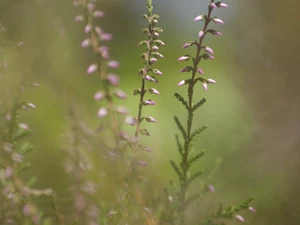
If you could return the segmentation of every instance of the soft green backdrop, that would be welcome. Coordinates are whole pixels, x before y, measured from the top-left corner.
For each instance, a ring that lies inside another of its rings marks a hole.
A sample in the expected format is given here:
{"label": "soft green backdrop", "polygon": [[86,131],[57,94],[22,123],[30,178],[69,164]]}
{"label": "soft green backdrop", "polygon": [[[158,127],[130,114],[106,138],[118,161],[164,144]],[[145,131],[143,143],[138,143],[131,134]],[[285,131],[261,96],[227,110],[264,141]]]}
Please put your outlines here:
{"label": "soft green backdrop", "polygon": [[[208,91],[204,92],[200,84],[195,96],[207,98],[208,102],[204,105],[196,116],[196,125],[208,125],[209,129],[203,135],[201,141],[197,143],[197,148],[206,150],[206,156],[199,164],[207,173],[214,166],[216,158],[221,157],[224,161],[214,180],[216,193],[208,199],[215,200],[215,204],[207,203],[211,207],[215,207],[218,200],[233,205],[248,196],[255,196],[254,206],[259,212],[255,215],[245,212],[246,224],[265,225],[296,225],[300,224],[300,210],[299,201],[300,185],[298,172],[300,168],[299,114],[300,114],[298,78],[299,70],[299,2],[295,0],[276,0],[272,1],[250,0],[238,1],[230,0],[228,9],[218,10],[218,16],[225,20],[225,25],[219,28],[223,33],[223,37],[213,37],[206,41],[214,50],[217,59],[203,63],[205,75],[217,80],[217,85],[210,85]],[[100,125],[96,115],[99,104],[93,101],[93,95],[102,86],[96,75],[86,76],[86,67],[95,60],[91,49],[81,49],[80,44],[85,37],[82,24],[74,22],[74,17],[80,13],[80,9],[73,7],[72,1],[60,0],[20,0],[16,1],[0,0],[0,21],[5,30],[0,39],[10,41],[15,45],[9,45],[4,53],[4,59],[7,64],[6,75],[10,77],[10,83],[17,83],[18,77],[35,78],[42,88],[25,91],[23,98],[28,99],[37,106],[36,112],[23,114],[22,120],[30,124],[32,131],[30,138],[36,150],[29,156],[33,166],[27,175],[33,174],[37,175],[39,187],[55,187],[63,195],[67,178],[62,172],[61,160],[60,137],[64,130],[66,109],[75,102],[84,121],[93,129]],[[178,72],[186,64],[177,62],[178,57],[189,52],[180,48],[186,41],[195,39],[201,25],[192,21],[194,17],[206,11],[207,0],[169,0],[159,1],[153,0],[156,13],[160,14],[161,27],[165,30],[161,38],[167,45],[160,50],[165,57],[156,66],[164,73],[155,87],[161,92],[161,96],[154,96],[157,106],[144,109],[146,113],[158,119],[159,123],[146,126],[152,135],[143,140],[151,139],[153,152],[142,157],[151,164],[144,169],[149,179],[159,180],[161,185],[167,184],[168,180],[176,177],[169,164],[169,160],[179,158],[174,139],[174,133],[178,133],[172,117],[176,114],[182,119],[186,116],[182,106],[173,96],[174,92],[185,93],[185,87],[177,87],[177,83],[188,76]],[[98,7],[106,13],[105,18],[99,20],[99,25],[115,36],[110,44],[113,58],[122,63],[117,73],[121,76],[121,86],[128,94],[128,101],[121,103],[129,109],[131,115],[137,114],[137,97],[131,95],[132,90],[139,87],[140,80],[136,73],[142,65],[139,55],[144,49],[136,47],[136,43],[144,38],[139,30],[147,24],[141,18],[144,8],[144,0],[108,0],[98,2]],[[21,47],[14,47],[21,41],[25,41]],[[0,80],[0,89],[7,85]],[[230,224],[239,224],[236,220]]]}

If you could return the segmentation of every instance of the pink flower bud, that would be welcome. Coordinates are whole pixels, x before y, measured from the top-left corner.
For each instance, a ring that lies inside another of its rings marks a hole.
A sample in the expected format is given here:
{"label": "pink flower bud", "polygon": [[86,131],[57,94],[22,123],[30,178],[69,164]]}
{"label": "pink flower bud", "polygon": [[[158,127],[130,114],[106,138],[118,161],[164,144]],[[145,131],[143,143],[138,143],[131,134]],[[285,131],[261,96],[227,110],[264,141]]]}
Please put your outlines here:
{"label": "pink flower bud", "polygon": [[162,72],[157,69],[153,69],[153,72],[158,75],[162,75]]}
{"label": "pink flower bud", "polygon": [[148,100],[144,100],[143,103],[144,106],[150,105],[154,105],[157,104],[153,101],[149,99]]}
{"label": "pink flower bud", "polygon": [[89,33],[92,29],[92,25],[89,24],[85,26],[84,31],[85,33]]}
{"label": "pink flower bud", "polygon": [[208,187],[211,192],[215,192],[214,186],[210,184],[209,186],[208,184]]}
{"label": "pink flower bud", "polygon": [[155,90],[157,89],[151,88],[150,87],[149,91],[152,95],[153,94],[159,95],[160,94],[159,91]]}
{"label": "pink flower bud", "polygon": [[88,74],[92,74],[93,73],[97,70],[98,66],[97,64],[92,64],[88,67],[87,72]]}
{"label": "pink flower bud", "polygon": [[105,33],[100,36],[100,37],[102,41],[108,41],[112,40],[113,35],[108,33]]}
{"label": "pink flower bud", "polygon": [[150,58],[149,62],[150,60],[150,63],[153,63],[159,61],[155,58]]}
{"label": "pink flower bud", "polygon": [[27,103],[27,106],[32,109],[36,109],[36,106],[32,103]]}
{"label": "pink flower bud", "polygon": [[109,61],[107,65],[109,66],[107,67],[114,68],[118,68],[120,65],[118,61],[112,60],[110,61]]}
{"label": "pink flower bud", "polygon": [[127,94],[123,91],[122,90],[118,90],[116,93],[116,96],[121,99],[126,99],[127,98]]}
{"label": "pink flower bud", "polygon": [[215,17],[211,19],[213,20],[213,22],[220,24],[224,24],[224,22],[220,19]]}
{"label": "pink flower bud", "polygon": [[179,82],[178,85],[178,86],[182,86],[186,84],[185,81],[186,80],[183,80]]}
{"label": "pink flower bud", "polygon": [[100,108],[97,115],[99,118],[103,118],[104,117],[108,114],[108,110],[106,108],[102,107],[103,108]]}
{"label": "pink flower bud", "polygon": [[203,88],[206,90],[208,89],[208,87],[207,83],[202,83]]}
{"label": "pink flower bud", "polygon": [[215,3],[210,3],[209,7],[212,9],[216,8],[217,7]]}
{"label": "pink flower bud", "polygon": [[142,166],[147,166],[149,164],[145,161],[141,160],[137,162],[139,163],[138,164]]}
{"label": "pink flower bud", "polygon": [[104,32],[101,27],[97,26],[96,25],[95,30],[98,35],[100,35],[104,34]]}
{"label": "pink flower bud", "polygon": [[204,74],[203,70],[200,68],[198,68],[197,71],[199,74]]}
{"label": "pink flower bud", "polygon": [[126,117],[125,122],[125,123],[133,126],[134,125],[137,123],[137,119],[135,117],[129,116],[130,117]]}
{"label": "pink flower bud", "polygon": [[178,58],[178,61],[187,61],[191,58],[188,56],[180,56],[182,57]]}
{"label": "pink flower bud", "polygon": [[21,123],[19,124],[20,128],[21,128],[25,130],[28,130],[29,128],[29,126],[28,125],[24,123]]}
{"label": "pink flower bud", "polygon": [[200,37],[198,38],[202,38],[204,35],[205,34],[204,31],[200,30],[202,31],[200,31],[198,36]]}
{"label": "pink flower bud", "polygon": [[94,96],[94,100],[98,101],[104,98],[105,96],[106,95],[102,92],[98,91],[99,92],[96,92]]}
{"label": "pink flower bud", "polygon": [[100,18],[104,16],[104,12],[102,11],[95,11],[93,14],[94,16]]}
{"label": "pink flower bud", "polygon": [[157,122],[157,120],[150,116],[146,116],[148,117],[145,117],[145,120],[148,122]]}
{"label": "pink flower bud", "polygon": [[235,217],[237,217],[235,218],[242,222],[244,222],[244,218],[240,215],[236,215]]}
{"label": "pink flower bud", "polygon": [[94,10],[95,8],[95,4],[91,3],[89,3],[87,4],[87,8],[88,8],[90,12]]}
{"label": "pink flower bud", "polygon": [[228,8],[228,5],[224,3],[220,2],[217,2],[216,5],[217,7],[222,8]]}
{"label": "pink flower bud", "polygon": [[216,81],[212,79],[208,78],[210,79],[207,79],[207,82],[211,84],[216,84]]}
{"label": "pink flower bud", "polygon": [[159,47],[157,46],[153,46],[152,49],[154,51],[159,50]]}
{"label": "pink flower bud", "polygon": [[128,111],[125,107],[121,106],[118,106],[117,110],[116,111],[121,114],[125,114],[124,115],[128,113]]}
{"label": "pink flower bud", "polygon": [[115,74],[109,74],[107,77],[107,81],[113,86],[118,86],[119,82],[119,77]]}
{"label": "pink flower bud", "polygon": [[90,39],[86,39],[81,43],[81,47],[86,48],[84,47],[88,47],[91,43],[91,40]]}
{"label": "pink flower bud", "polygon": [[205,15],[201,15],[197,16],[194,20],[195,22],[200,21],[202,21],[205,17]]}
{"label": "pink flower bud", "polygon": [[209,53],[214,54],[214,51],[209,47],[205,47],[205,51]]}
{"label": "pink flower bud", "polygon": [[74,21],[76,22],[80,22],[84,20],[84,17],[81,15],[79,15],[75,17]]}
{"label": "pink flower bud", "polygon": [[250,207],[247,208],[252,212],[256,213],[257,212],[256,209],[250,206]]}

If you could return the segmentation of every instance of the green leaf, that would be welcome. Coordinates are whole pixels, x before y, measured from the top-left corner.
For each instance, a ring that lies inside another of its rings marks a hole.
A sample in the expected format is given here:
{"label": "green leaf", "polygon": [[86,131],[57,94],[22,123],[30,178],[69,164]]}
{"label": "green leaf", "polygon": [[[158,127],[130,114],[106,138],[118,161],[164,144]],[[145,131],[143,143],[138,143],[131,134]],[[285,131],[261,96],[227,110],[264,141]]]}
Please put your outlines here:
{"label": "green leaf", "polygon": [[33,145],[26,141],[21,147],[20,146],[19,152],[24,155],[25,154],[26,154],[31,151],[33,150]]}
{"label": "green leaf", "polygon": [[173,168],[179,177],[179,180],[182,181],[183,180],[183,176],[180,170],[173,160],[170,161],[170,162]]}
{"label": "green leaf", "polygon": [[193,104],[192,111],[194,112],[196,110],[206,102],[206,99],[204,98],[198,102],[194,105]]}
{"label": "green leaf", "polygon": [[177,143],[177,147],[181,155],[183,155],[183,148],[180,142],[178,135],[175,135],[176,143]]}
{"label": "green leaf", "polygon": [[192,182],[192,181],[199,177],[203,174],[203,171],[199,171],[197,172],[190,177],[187,181],[186,184],[186,189]]}
{"label": "green leaf", "polygon": [[177,116],[174,116],[174,118],[175,122],[182,134],[184,138],[185,140],[187,136],[186,132],[180,122]]}
{"label": "green leaf", "polygon": [[193,165],[191,164],[193,163],[203,156],[204,155],[204,151],[201,151],[201,152],[195,155],[196,156],[191,156],[188,162],[189,165]]}
{"label": "green leaf", "polygon": [[177,93],[174,94],[174,95],[178,100],[179,101],[184,105],[187,110],[189,110],[188,104],[186,100],[181,96]]}
{"label": "green leaf", "polygon": [[208,126],[203,126],[199,128],[192,133],[190,139],[191,143],[190,146],[190,149],[195,143],[199,137],[199,136],[207,127]]}

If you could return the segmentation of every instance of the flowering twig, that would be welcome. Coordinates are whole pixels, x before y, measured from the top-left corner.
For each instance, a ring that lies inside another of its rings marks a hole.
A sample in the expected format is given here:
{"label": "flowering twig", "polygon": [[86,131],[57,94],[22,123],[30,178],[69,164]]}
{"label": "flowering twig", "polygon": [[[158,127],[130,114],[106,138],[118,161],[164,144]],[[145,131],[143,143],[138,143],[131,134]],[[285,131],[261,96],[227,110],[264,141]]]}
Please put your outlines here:
{"label": "flowering twig", "polygon": [[[144,67],[139,70],[139,75],[142,76],[142,81],[141,88],[134,90],[134,95],[139,95],[140,99],[139,100],[139,106],[137,119],[136,123],[136,127],[135,136],[138,138],[139,134],[144,135],[150,135],[146,129],[140,129],[140,126],[143,120],[146,120],[148,122],[158,122],[152,116],[143,117],[142,110],[144,106],[153,105],[157,104],[153,100],[144,98],[147,91],[152,94],[157,94],[155,95],[161,94],[156,89],[152,88],[146,88],[146,81],[156,83],[159,81],[153,75],[162,75],[162,72],[155,68],[153,68],[154,63],[158,61],[158,58],[163,58],[162,54],[158,52],[160,46],[166,45],[159,39],[160,33],[164,31],[160,28],[155,26],[158,22],[159,15],[152,13],[153,9],[152,0],[147,0],[147,14],[142,15],[148,22],[148,28],[144,28],[142,32],[148,35],[148,39],[139,42],[137,46],[142,46],[146,45],[146,52],[141,55],[141,57],[145,62]],[[147,75],[152,72],[153,76]]]}

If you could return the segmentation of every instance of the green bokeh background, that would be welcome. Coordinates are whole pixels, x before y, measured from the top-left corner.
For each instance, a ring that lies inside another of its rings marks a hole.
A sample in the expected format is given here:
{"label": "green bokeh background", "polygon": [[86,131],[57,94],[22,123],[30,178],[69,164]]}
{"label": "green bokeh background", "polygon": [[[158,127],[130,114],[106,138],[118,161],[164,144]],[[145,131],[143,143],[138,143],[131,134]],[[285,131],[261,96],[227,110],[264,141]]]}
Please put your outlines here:
{"label": "green bokeh background", "polygon": [[[197,165],[207,173],[214,167],[216,158],[221,157],[224,161],[214,180],[216,191],[209,199],[214,201],[206,206],[213,209],[219,201],[234,205],[248,196],[255,196],[253,205],[259,212],[254,215],[248,211],[242,214],[246,219],[245,224],[300,225],[299,204],[300,185],[298,172],[300,168],[299,135],[300,96],[298,70],[300,45],[298,40],[300,31],[299,2],[295,0],[276,0],[272,1],[250,0],[238,1],[228,0],[230,8],[217,10],[218,16],[225,20],[225,25],[217,28],[223,32],[223,36],[209,38],[205,42],[214,49],[216,58],[212,61],[204,62],[202,66],[206,76],[217,80],[217,85],[210,85],[208,91],[204,92],[200,84],[194,95],[199,99],[205,97],[208,101],[195,116],[195,127],[205,125],[209,127],[197,144],[197,148],[206,150],[206,155]],[[37,187],[52,187],[57,189],[62,196],[66,192],[67,176],[63,174],[61,143],[60,135],[64,132],[66,111],[74,102],[80,112],[81,119],[93,129],[97,128],[100,123],[95,114],[101,105],[93,100],[94,93],[102,87],[97,75],[86,75],[86,67],[95,61],[91,48],[81,49],[80,44],[85,37],[82,24],[74,22],[75,16],[81,13],[80,9],[73,7],[72,1],[56,0],[51,1],[43,0],[0,0],[0,21],[5,30],[0,38],[14,43],[6,45],[3,55],[7,65],[6,74],[10,83],[16,83],[10,88],[12,95],[20,78],[30,79],[34,77],[36,82],[42,86],[38,89],[27,89],[21,97],[32,102],[38,107],[35,111],[23,114],[21,119],[30,125],[32,132],[30,139],[36,150],[29,156],[32,166],[27,175],[35,174],[38,179]],[[153,0],[156,13],[160,14],[160,25],[165,31],[160,37],[167,45],[160,49],[165,58],[158,61],[157,66],[163,73],[155,87],[162,95],[152,97],[158,104],[153,107],[145,108],[145,113],[157,118],[160,123],[145,125],[152,136],[143,138],[142,142],[151,144],[153,152],[142,156],[150,165],[143,169],[149,179],[156,181],[158,188],[167,184],[169,179],[176,177],[169,164],[169,159],[179,159],[174,137],[178,131],[173,121],[173,116],[177,115],[183,121],[186,115],[182,106],[173,96],[174,91],[184,95],[186,87],[177,87],[178,82],[188,76],[178,72],[186,64],[177,62],[178,57],[193,50],[182,50],[181,47],[186,41],[195,39],[202,24],[192,22],[194,17],[206,11],[207,0],[169,0],[159,1]],[[104,18],[99,20],[99,25],[115,36],[110,44],[112,58],[120,61],[121,65],[117,72],[121,79],[121,88],[128,93],[128,100],[120,103],[127,107],[131,115],[137,115],[137,97],[131,95],[132,91],[140,86],[140,80],[136,73],[143,63],[139,58],[144,49],[136,47],[136,43],[144,38],[140,31],[147,23],[141,19],[145,3],[141,0],[109,0],[97,2],[97,6],[106,13]],[[3,91],[7,84],[0,78],[0,87]],[[21,47],[15,47],[21,41],[25,41]],[[239,224],[237,220],[228,224]]]}

